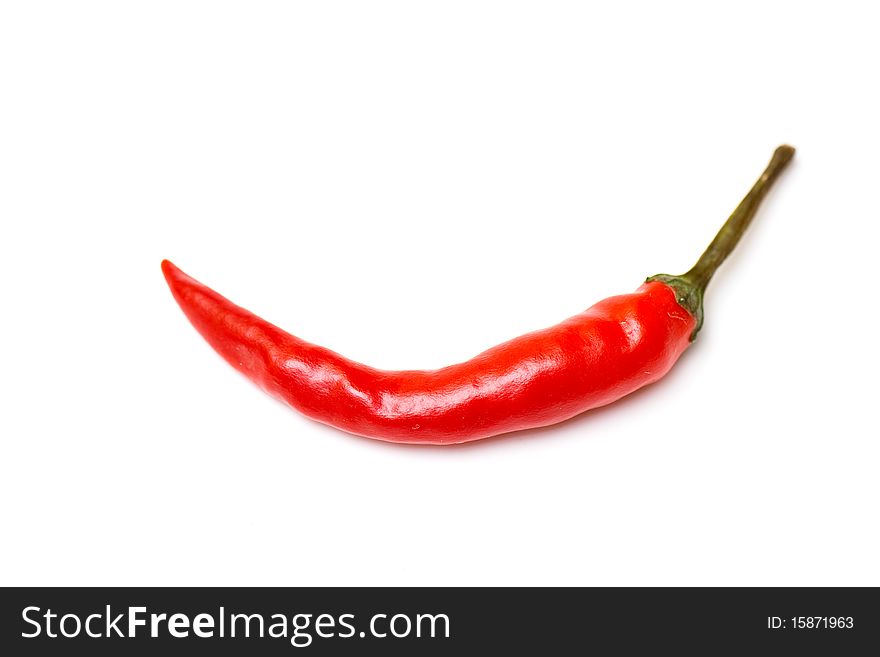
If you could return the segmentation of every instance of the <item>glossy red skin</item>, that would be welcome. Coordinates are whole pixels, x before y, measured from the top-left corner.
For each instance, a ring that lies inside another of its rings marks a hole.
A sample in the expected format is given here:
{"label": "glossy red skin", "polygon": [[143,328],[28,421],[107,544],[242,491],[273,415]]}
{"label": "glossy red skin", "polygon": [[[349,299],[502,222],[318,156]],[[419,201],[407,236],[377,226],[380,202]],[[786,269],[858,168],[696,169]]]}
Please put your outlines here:
{"label": "glossy red skin", "polygon": [[450,444],[472,441],[513,431],[550,425],[616,400],[663,377],[687,347],[696,322],[691,314],[678,304],[674,290],[660,281],[643,284],[635,293],[611,297],[554,326],[526,334],[487,350],[464,363],[429,371],[385,371],[356,363],[330,350],[299,339],[237,306],[166,261],[161,264],[171,292],[192,324],[223,358],[262,388],[310,418],[356,435],[397,443]]}

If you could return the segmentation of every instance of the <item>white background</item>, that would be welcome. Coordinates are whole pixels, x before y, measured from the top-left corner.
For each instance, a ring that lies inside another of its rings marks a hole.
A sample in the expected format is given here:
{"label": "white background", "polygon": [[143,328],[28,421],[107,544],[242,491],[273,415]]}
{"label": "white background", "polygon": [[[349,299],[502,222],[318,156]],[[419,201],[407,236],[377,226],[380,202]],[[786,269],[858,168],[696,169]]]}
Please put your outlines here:
{"label": "white background", "polygon": [[[878,347],[877,251],[880,240],[880,117],[878,16],[870,3],[763,2],[734,3],[618,2],[9,3],[0,10],[0,263],[2,290],[0,582],[10,584],[240,585],[428,584],[731,585],[880,585],[877,395]],[[687,270],[783,141],[798,147],[797,159],[767,200],[748,235],[708,289],[706,329],[665,380],[625,400],[557,427],[455,448],[404,448],[358,438],[310,422],[259,391],[216,356],[185,320],[166,289],[158,264],[166,257],[219,292],[299,336],[380,368],[431,368],[465,359],[493,344],[568,317],[606,296],[633,290],[649,274]]]}

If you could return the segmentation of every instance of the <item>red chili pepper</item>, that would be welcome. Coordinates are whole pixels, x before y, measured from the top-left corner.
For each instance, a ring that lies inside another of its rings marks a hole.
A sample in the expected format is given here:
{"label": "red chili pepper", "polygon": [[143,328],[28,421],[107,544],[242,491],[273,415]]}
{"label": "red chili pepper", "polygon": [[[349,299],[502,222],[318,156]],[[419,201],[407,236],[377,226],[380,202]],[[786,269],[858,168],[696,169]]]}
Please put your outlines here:
{"label": "red chili pepper", "polygon": [[779,146],[767,168],[690,272],[679,276],[660,275],[651,277],[634,293],[608,298],[553,327],[529,333],[492,348],[463,363],[431,371],[385,371],[359,364],[327,349],[303,341],[234,304],[187,275],[167,260],[161,264],[171,292],[191,323],[224,359],[269,393],[313,419],[354,434],[398,443],[449,444],[472,441],[503,433],[553,424],[616,400],[664,376],[695,337],[702,324],[702,295],[712,275],[738,242],[767,191],[795,153],[791,146]]}

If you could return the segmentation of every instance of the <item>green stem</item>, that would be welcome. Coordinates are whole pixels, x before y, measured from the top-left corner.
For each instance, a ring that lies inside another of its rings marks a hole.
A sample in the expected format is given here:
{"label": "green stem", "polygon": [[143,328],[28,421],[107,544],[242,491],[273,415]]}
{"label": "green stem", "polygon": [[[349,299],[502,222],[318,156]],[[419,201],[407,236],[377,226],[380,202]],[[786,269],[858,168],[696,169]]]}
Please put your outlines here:
{"label": "green stem", "polygon": [[650,277],[648,281],[659,281],[670,285],[677,293],[679,303],[695,316],[697,324],[691,338],[695,338],[703,323],[703,298],[706,287],[719,267],[733,250],[750,224],[765,195],[793,157],[795,150],[792,146],[783,145],[777,148],[770,162],[764,172],[728,219],[694,266],[687,273],[677,276],[672,276],[663,274]]}

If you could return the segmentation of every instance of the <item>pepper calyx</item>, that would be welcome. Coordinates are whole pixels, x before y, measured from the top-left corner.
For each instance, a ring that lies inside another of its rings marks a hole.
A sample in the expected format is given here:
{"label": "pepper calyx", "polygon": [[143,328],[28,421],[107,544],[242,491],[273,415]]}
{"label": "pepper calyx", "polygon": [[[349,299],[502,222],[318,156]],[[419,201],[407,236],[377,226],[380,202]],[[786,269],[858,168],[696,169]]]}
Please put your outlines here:
{"label": "pepper calyx", "polygon": [[661,282],[672,288],[675,293],[677,302],[694,317],[696,324],[689,341],[693,342],[702,326],[704,317],[703,306],[704,287],[696,284],[683,275],[658,274],[647,278],[645,282]]}

